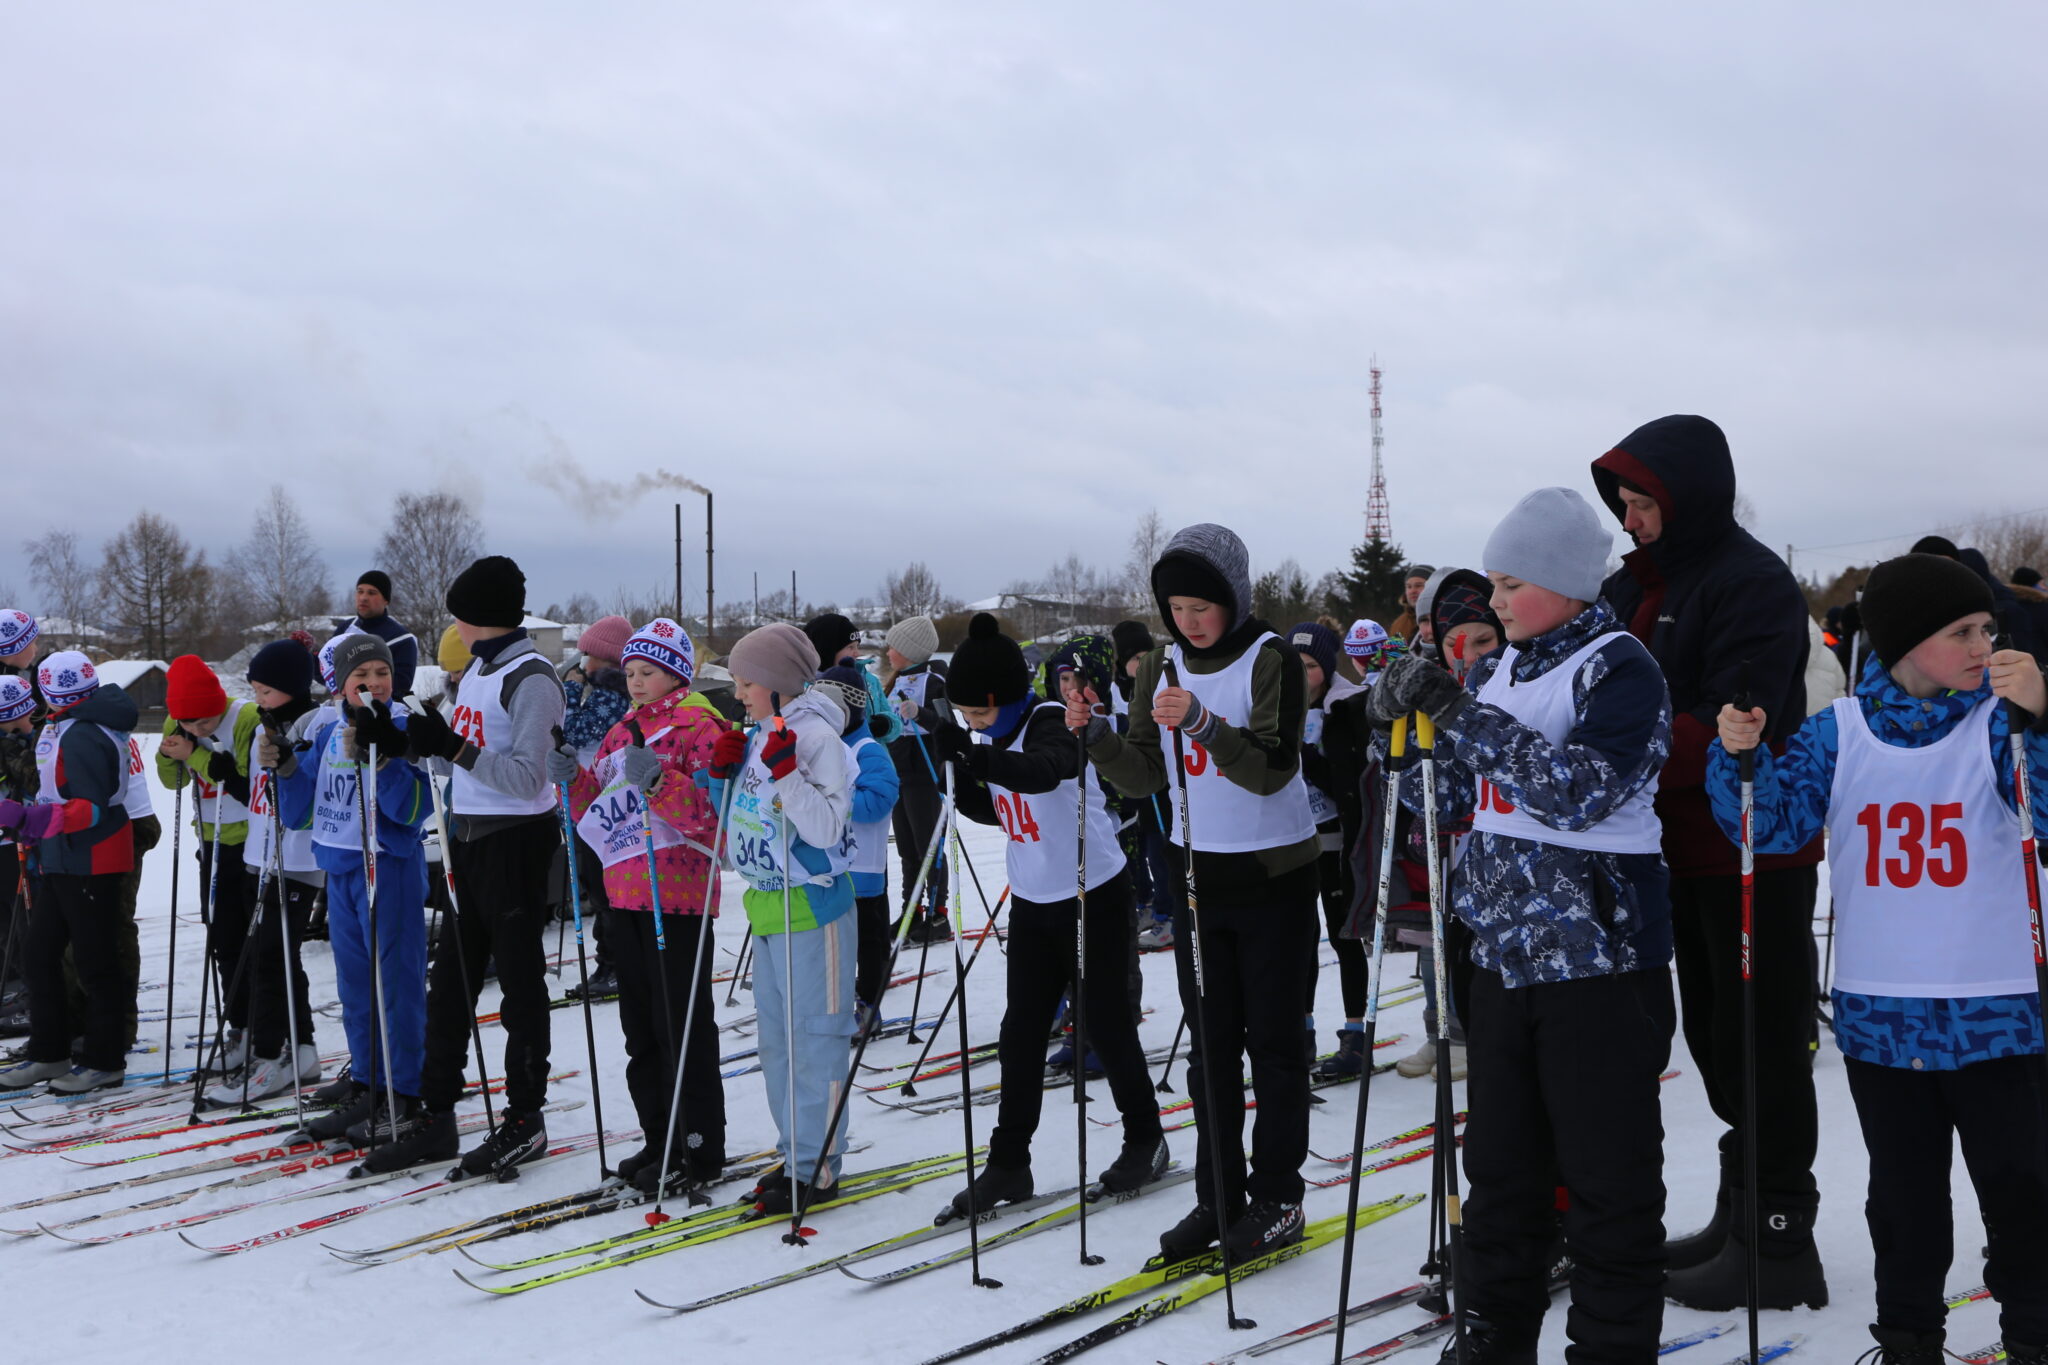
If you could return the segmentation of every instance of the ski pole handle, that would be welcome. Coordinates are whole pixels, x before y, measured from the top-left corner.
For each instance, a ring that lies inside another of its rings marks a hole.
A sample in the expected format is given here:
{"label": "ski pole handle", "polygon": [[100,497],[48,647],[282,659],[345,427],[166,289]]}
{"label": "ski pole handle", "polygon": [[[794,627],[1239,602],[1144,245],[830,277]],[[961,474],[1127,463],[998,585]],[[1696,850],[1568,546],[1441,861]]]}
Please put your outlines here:
{"label": "ski pole handle", "polygon": [[[1418,711],[1412,714],[1415,726],[1417,746],[1419,752],[1426,754],[1433,754],[1435,728],[1433,719],[1426,712]],[[1400,732],[1397,726],[1396,735]]]}
{"label": "ski pole handle", "polygon": [[[1753,709],[1750,684],[1751,678],[1751,661],[1744,661],[1738,669],[1737,686],[1732,701],[1734,707],[1746,715]],[[1753,747],[1741,752],[1737,757],[1740,782],[1746,784],[1754,783],[1755,751]]]}
{"label": "ski pole handle", "polygon": [[1408,728],[1405,717],[1395,723],[1389,734],[1389,763],[1405,759]]}

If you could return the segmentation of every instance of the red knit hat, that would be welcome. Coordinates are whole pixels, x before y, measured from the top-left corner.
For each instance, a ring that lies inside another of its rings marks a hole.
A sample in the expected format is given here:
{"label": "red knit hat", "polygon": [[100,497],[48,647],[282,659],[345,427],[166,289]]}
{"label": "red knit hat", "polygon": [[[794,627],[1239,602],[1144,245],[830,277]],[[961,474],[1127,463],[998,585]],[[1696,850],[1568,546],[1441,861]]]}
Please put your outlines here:
{"label": "red knit hat", "polygon": [[217,676],[198,656],[189,654],[178,657],[171,663],[167,676],[166,706],[171,718],[182,721],[222,715],[227,709],[228,698]]}
{"label": "red knit hat", "polygon": [[577,641],[577,649],[583,654],[615,666],[620,664],[625,646],[634,633],[633,624],[623,616],[614,614],[603,617],[586,627]]}

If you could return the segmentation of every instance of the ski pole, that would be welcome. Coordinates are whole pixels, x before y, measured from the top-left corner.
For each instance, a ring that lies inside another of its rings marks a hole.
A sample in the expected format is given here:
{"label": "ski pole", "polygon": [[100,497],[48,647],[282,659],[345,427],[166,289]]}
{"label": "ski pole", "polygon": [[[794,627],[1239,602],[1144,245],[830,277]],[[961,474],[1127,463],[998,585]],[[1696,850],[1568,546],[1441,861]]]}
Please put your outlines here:
{"label": "ski pole", "polygon": [[[711,989],[705,966],[713,931],[713,904],[720,875],[721,850],[727,830],[732,798],[738,782],[737,774],[725,782],[709,852],[705,894],[697,929],[698,937],[685,1010],[682,1035],[675,1052],[671,1107],[656,1188],[656,1208],[645,1217],[651,1227],[670,1220],[660,1205],[665,1195],[676,1134],[681,1126],[682,1102],[686,1064],[700,994],[709,996]],[[657,877],[655,873],[651,833],[651,801],[647,803],[650,909],[656,918],[657,954],[665,952]],[[662,982],[665,1037],[673,1016],[665,966],[657,965]],[[693,1190],[690,1203],[708,1203],[708,1199]]]}
{"label": "ski pole", "polygon": [[[1740,795],[1740,916],[1739,939],[1742,1023],[1743,1149],[1746,1301],[1750,1361],[1754,1365],[1760,1355],[1759,1299],[1760,1277],[1757,1111],[1756,1106],[1756,1024],[1753,964],[1754,934],[1754,852],[1755,750],[1753,746],[1737,755]],[[1748,683],[1749,663],[1743,664],[1733,705],[1746,715],[1752,710]]]}
{"label": "ski pole", "polygon": [[[204,929],[203,968],[195,1050],[194,1082],[192,1112],[195,1116],[201,1111],[204,1079],[219,1052],[220,1034],[224,1029],[224,1005],[217,1009],[223,1028],[217,1031],[212,1051],[207,1046],[208,988],[215,988],[216,994],[225,995],[215,977],[217,966],[213,930],[213,906],[217,895],[219,863],[220,807],[218,793],[215,802],[214,838],[212,842],[208,879],[202,909],[202,924]],[[195,820],[203,827],[205,823],[203,796],[195,787]],[[202,837],[197,840],[202,857],[210,853]],[[198,782],[197,770],[191,770],[193,781]]]}
{"label": "ski pole", "polygon": [[[1078,1254],[1081,1265],[1102,1265],[1104,1257],[1089,1254],[1087,1242],[1087,1152],[1086,1089],[1086,902],[1088,887],[1087,864],[1087,837],[1089,770],[1084,730],[1075,734],[1077,762],[1077,892],[1076,897],[1075,964],[1072,976],[1075,1019],[1074,1037],[1073,1094],[1077,1136],[1077,1185],[1083,1192],[1078,1214]],[[963,1047],[965,1034],[964,1007],[962,1011]]]}
{"label": "ski pole", "polygon": [[[746,971],[752,944],[751,927],[750,922],[743,936],[743,941],[735,962],[725,1003],[729,1007],[736,1005],[736,993],[740,987],[742,976]],[[714,866],[713,871],[715,876],[718,869]]]}
{"label": "ski pole", "polygon": [[[1364,1020],[1363,1056],[1365,1060],[1355,1114],[1346,1224],[1340,1277],[1334,1360],[1340,1365],[1344,1358],[1344,1338],[1348,1322],[1360,1180],[1371,1089],[1388,912],[1391,900],[1393,860],[1398,812],[1400,772],[1406,765],[1407,716],[1397,719],[1389,737],[1388,758],[1381,771],[1386,788],[1375,907],[1373,948],[1368,975],[1368,1005]],[[1439,991],[1439,1018],[1447,1008],[1447,996]]]}
{"label": "ski pole", "polygon": [[[568,783],[556,783],[557,805],[561,821],[570,907],[574,921],[583,1019],[590,1062],[594,1119],[601,1180],[610,1176],[601,1101],[601,1079],[596,1052],[580,895],[578,844],[571,809]],[[643,791],[641,799],[646,826],[650,885],[651,891],[656,884],[651,834],[651,809]],[[554,726],[553,737],[558,748],[566,743],[561,726]],[[659,946],[659,914],[656,910],[657,942]],[[637,743],[638,729],[633,727]]]}
{"label": "ski pole", "polygon": [[1169,1053],[1160,1079],[1155,1086],[1155,1091],[1159,1093],[1175,1093],[1170,1081],[1170,1074],[1179,1050],[1181,1041],[1186,1032],[1187,1016],[1185,1010],[1178,1024],[1169,1049]]}
{"label": "ski pole", "polygon": [[[962,845],[955,851],[960,862],[966,869],[975,887],[978,898],[985,912],[993,919],[993,914],[971,859]],[[935,787],[940,784],[933,761],[924,743],[921,732],[910,731]],[[1007,946],[998,942],[999,950],[1007,957]],[[912,1014],[913,1022],[915,1018],[915,1005]]]}
{"label": "ski pole", "polygon": [[2031,807],[2031,784],[2027,766],[2025,735],[2028,725],[2027,712],[2016,702],[2009,700],[2005,703],[2009,734],[2008,739],[2013,775],[2016,810],[2021,826],[2021,850],[2030,921],[2031,940],[2040,1002],[2048,1006],[2048,938],[2044,938],[2044,921],[2040,881],[2038,847]]}
{"label": "ski pole", "polygon": [[[922,1070],[940,1031],[948,1020],[955,1005],[960,999],[965,977],[956,980],[939,1014],[933,1020],[924,1042],[923,1051],[911,1068],[913,1079],[905,1082],[901,1092],[907,1097],[915,1095],[914,1076]],[[1007,885],[990,916],[984,933],[966,959],[965,973],[971,975],[982,947],[993,930],[995,916],[1008,898],[1009,890]],[[914,1001],[911,1019],[914,1028],[916,1019]]]}
{"label": "ski pole", "polygon": [[1451,998],[1445,944],[1446,905],[1439,844],[1434,721],[1427,713],[1417,711],[1414,718],[1423,793],[1424,848],[1426,852],[1431,921],[1431,949],[1438,999],[1435,1057],[1438,1145],[1445,1150],[1443,1206],[1448,1228],[1451,1309],[1457,1361],[1464,1365],[1470,1350],[1462,1275],[1463,1235],[1457,1164],[1450,1150],[1454,1146],[1456,1107],[1452,1089],[1450,1047]]}
{"label": "ski pole", "polygon": [[[784,1240],[797,1245],[807,1245],[802,1235],[796,1161],[800,1135],[796,1099],[797,1041],[794,1026],[794,957],[793,898],[790,822],[789,812],[778,794],[774,799],[780,847],[778,870],[782,884],[784,916],[783,954],[784,958],[783,996],[786,1063],[786,1130],[788,1147],[784,1169],[791,1182],[791,1227]],[[772,728],[778,736],[786,729],[779,694],[771,692]],[[821,1169],[833,1143],[830,1129],[821,1136],[819,1166]]]}
{"label": "ski pole", "polygon": [[[383,1072],[390,1138],[396,1142],[399,1118],[390,1050],[389,1028],[382,970],[383,944],[379,933],[377,871],[377,839],[374,821],[380,812],[376,796],[378,755],[374,742],[366,747],[367,765],[359,759],[356,796],[363,848],[367,913],[371,951],[371,978],[375,1008],[373,1029]],[[360,688],[357,694],[358,706],[366,711],[372,707],[368,688]],[[374,1146],[378,1138],[374,1114],[369,1125],[369,1144]]]}
{"label": "ski pole", "polygon": [[[840,1088],[826,1132],[830,1135],[837,1132],[856,1082],[866,1047],[874,1035],[866,1032],[857,1038],[844,1084]],[[884,977],[892,977],[912,918],[906,915],[899,919]],[[933,867],[939,841],[935,838],[928,847],[912,892],[912,902],[922,892]],[[796,1218],[799,1223],[808,1206],[826,1155],[822,1148],[818,1163],[813,1172],[813,1179],[796,1200]],[[953,816],[952,798],[949,793],[941,802],[940,827]]]}
{"label": "ski pole", "polygon": [[166,1034],[164,1048],[164,1069],[162,1083],[168,1086],[173,1041],[171,1020],[175,1017],[176,951],[179,880],[182,856],[182,797],[184,788],[182,782],[174,791],[174,805],[169,947],[167,957]]}
{"label": "ski pole", "polygon": [[[1256,1327],[1254,1320],[1240,1317],[1236,1311],[1228,1233],[1222,1218],[1226,1191],[1222,1151],[1213,1084],[1206,1071],[1216,1063],[1208,1028],[1202,930],[1198,901],[1184,737],[1178,725],[1172,728],[1173,769],[1176,776],[1180,837],[1185,857],[1183,877],[1191,953],[1191,973],[1196,989],[1194,1047],[1204,1062],[1204,1080],[1190,1087],[1199,1089],[1204,1113],[1197,1145],[1208,1148],[1225,1293],[1227,1323],[1233,1331]],[[1178,670],[1170,650],[1163,667],[1167,687],[1179,689]]]}
{"label": "ski pole", "polygon": [[[264,769],[272,833],[272,863],[275,869],[272,885],[276,888],[288,1037],[288,1069],[291,1079],[298,1130],[304,1130],[304,1089],[299,1080],[299,1034],[297,1024],[298,1001],[289,895],[284,874],[284,837],[275,768]],[[245,1082],[244,1105],[248,1102]]]}
{"label": "ski pole", "polygon": [[[1000,1288],[1002,1282],[983,1276],[979,1261],[979,1229],[982,1212],[975,1195],[976,1176],[973,1108],[969,1078],[971,1071],[965,988],[965,970],[960,941],[964,928],[958,880],[956,875],[946,883],[946,897],[954,923],[952,945],[961,1004],[956,1016],[960,1052],[961,1106],[969,1215],[968,1223],[972,1282],[976,1287]],[[945,795],[951,811],[945,832],[951,854],[957,856],[960,848],[957,806],[954,802],[954,767],[949,762],[946,773]]]}
{"label": "ski pole", "polygon": [[495,1133],[496,1126],[486,1054],[473,1006],[478,993],[470,984],[464,941],[464,918],[459,906],[452,842],[448,832],[445,798],[440,778],[429,768],[426,773],[437,840],[440,850],[448,912],[435,939],[434,950],[437,955],[443,951],[451,952],[456,961],[465,999],[471,1001],[471,1032],[478,1065],[479,1088],[483,1097],[487,1129]]}

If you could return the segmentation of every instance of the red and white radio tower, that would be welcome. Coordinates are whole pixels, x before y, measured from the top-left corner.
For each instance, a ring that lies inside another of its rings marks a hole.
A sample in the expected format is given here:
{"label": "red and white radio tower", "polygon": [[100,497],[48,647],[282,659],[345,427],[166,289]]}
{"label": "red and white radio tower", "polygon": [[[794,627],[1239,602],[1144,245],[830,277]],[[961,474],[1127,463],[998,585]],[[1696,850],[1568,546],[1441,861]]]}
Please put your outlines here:
{"label": "red and white radio tower", "polygon": [[1389,508],[1382,459],[1383,437],[1381,422],[1381,371],[1374,356],[1370,363],[1371,432],[1372,436],[1372,468],[1367,513],[1367,539],[1391,543],[1392,539]]}

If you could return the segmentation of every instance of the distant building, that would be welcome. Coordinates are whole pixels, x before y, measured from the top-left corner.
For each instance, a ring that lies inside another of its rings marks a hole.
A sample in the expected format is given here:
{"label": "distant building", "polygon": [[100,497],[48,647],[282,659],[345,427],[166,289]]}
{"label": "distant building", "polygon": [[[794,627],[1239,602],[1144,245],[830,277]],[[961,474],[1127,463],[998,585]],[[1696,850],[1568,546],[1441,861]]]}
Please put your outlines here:
{"label": "distant building", "polygon": [[162,712],[166,704],[168,663],[157,660],[109,660],[95,665],[101,680],[119,687],[126,691],[144,713]]}

